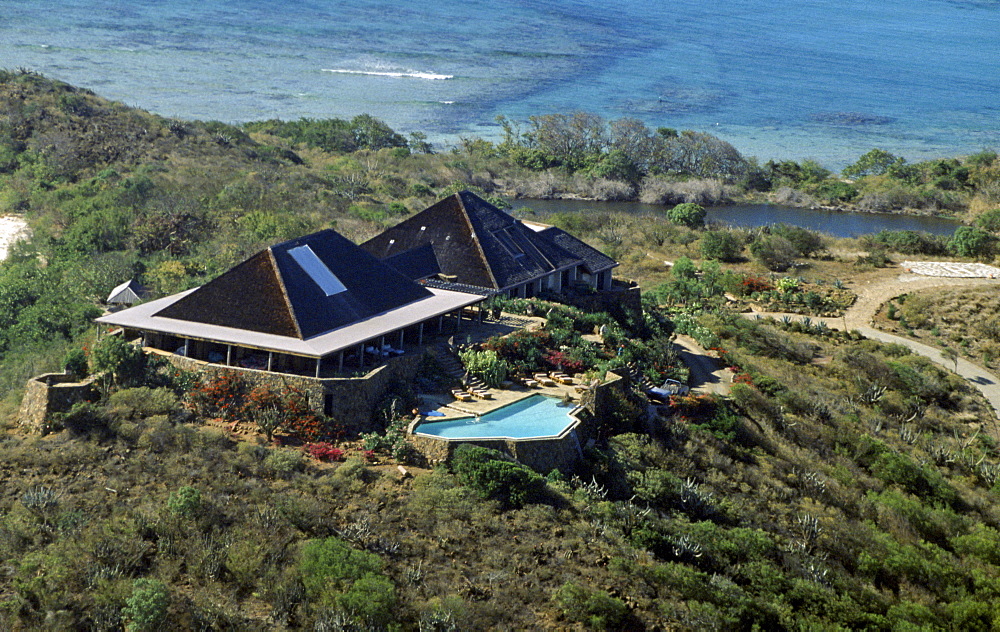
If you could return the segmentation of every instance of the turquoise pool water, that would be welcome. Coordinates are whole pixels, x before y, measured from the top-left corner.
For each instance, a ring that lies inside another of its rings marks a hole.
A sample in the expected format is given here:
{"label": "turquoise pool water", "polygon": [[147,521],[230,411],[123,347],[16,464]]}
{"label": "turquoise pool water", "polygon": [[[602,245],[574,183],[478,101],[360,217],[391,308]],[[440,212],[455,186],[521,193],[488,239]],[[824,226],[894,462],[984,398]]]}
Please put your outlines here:
{"label": "turquoise pool water", "polygon": [[557,436],[575,420],[568,414],[574,407],[562,405],[562,400],[539,395],[532,396],[489,412],[479,417],[466,417],[434,422],[420,423],[415,430],[419,433],[446,438],[505,438],[516,439]]}

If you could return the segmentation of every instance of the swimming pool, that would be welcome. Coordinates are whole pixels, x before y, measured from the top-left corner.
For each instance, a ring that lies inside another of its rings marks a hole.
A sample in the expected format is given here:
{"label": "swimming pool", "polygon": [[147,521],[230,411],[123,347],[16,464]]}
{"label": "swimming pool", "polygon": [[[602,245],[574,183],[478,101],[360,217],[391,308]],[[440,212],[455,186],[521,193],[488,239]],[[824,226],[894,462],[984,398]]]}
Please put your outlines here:
{"label": "swimming pool", "polygon": [[479,417],[465,417],[433,422],[421,422],[415,429],[415,433],[451,439],[460,438],[497,438],[520,439],[557,436],[578,420],[569,414],[575,408],[566,405],[559,399],[536,394],[489,412]]}

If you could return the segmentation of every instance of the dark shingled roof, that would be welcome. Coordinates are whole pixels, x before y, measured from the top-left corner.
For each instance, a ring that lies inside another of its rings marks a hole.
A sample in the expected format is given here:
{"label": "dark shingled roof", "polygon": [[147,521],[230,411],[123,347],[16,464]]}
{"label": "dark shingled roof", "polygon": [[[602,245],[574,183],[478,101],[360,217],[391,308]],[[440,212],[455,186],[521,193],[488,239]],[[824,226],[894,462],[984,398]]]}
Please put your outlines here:
{"label": "dark shingled roof", "polygon": [[454,276],[456,283],[496,289],[507,288],[580,263],[581,259],[550,239],[532,230],[516,219],[468,191],[464,191],[448,197],[364,243],[360,247],[382,260],[395,257],[421,246],[431,245],[441,272]]}
{"label": "dark shingled roof", "polygon": [[432,244],[428,243],[387,257],[383,261],[410,279],[417,280],[429,278],[440,274],[441,270],[436,258]]}
{"label": "dark shingled roof", "polygon": [[582,260],[585,269],[588,274],[593,274],[613,268],[619,265],[617,261],[563,230],[553,226],[540,231],[539,234],[547,238]]}
{"label": "dark shingled roof", "polygon": [[[428,290],[363,250],[333,230],[326,230],[276,245],[254,256],[155,314],[157,316],[305,339],[342,327],[430,296]],[[318,261],[319,279],[295,258],[301,247],[308,247]],[[320,285],[327,279],[327,289]]]}

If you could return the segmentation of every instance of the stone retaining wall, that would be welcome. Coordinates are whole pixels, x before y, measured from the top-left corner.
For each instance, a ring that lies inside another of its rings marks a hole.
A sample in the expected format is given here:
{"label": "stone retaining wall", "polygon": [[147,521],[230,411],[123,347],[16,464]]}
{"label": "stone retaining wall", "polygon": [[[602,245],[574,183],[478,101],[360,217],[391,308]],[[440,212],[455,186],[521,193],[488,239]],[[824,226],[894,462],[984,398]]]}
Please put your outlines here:
{"label": "stone retaining wall", "polygon": [[34,432],[46,432],[53,413],[67,412],[77,402],[94,399],[97,395],[92,378],[77,382],[75,377],[64,373],[48,373],[31,378],[27,382],[18,417],[18,424]]}
{"label": "stone retaining wall", "polygon": [[305,393],[309,406],[318,413],[323,414],[328,407],[332,413],[331,417],[349,433],[367,432],[379,429],[372,419],[375,408],[387,394],[393,382],[411,382],[419,370],[423,356],[416,354],[398,357],[360,377],[340,378],[318,378],[215,364],[154,350],[146,350],[160,355],[179,368],[211,375],[234,372],[253,386],[266,386],[276,390],[291,387]]}

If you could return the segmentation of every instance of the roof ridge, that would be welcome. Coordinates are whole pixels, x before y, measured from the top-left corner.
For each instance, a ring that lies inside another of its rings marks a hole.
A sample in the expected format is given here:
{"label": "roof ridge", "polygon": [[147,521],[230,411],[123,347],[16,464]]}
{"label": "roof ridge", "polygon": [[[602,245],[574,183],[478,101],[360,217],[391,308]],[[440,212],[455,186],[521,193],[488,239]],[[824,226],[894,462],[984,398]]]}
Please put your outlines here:
{"label": "roof ridge", "polygon": [[455,195],[462,211],[461,215],[464,217],[469,229],[472,240],[476,247],[477,251],[492,282],[494,287],[499,289],[501,286],[497,280],[492,268],[490,261],[482,247],[476,230],[472,223],[471,217],[465,203],[462,193],[472,193],[466,190],[465,191],[456,193]]}
{"label": "roof ridge", "polygon": [[284,279],[273,253],[272,246],[266,249],[271,267],[274,272],[281,293],[285,303],[285,307],[288,309],[296,335],[300,339],[305,339],[293,304],[288,294]]}

